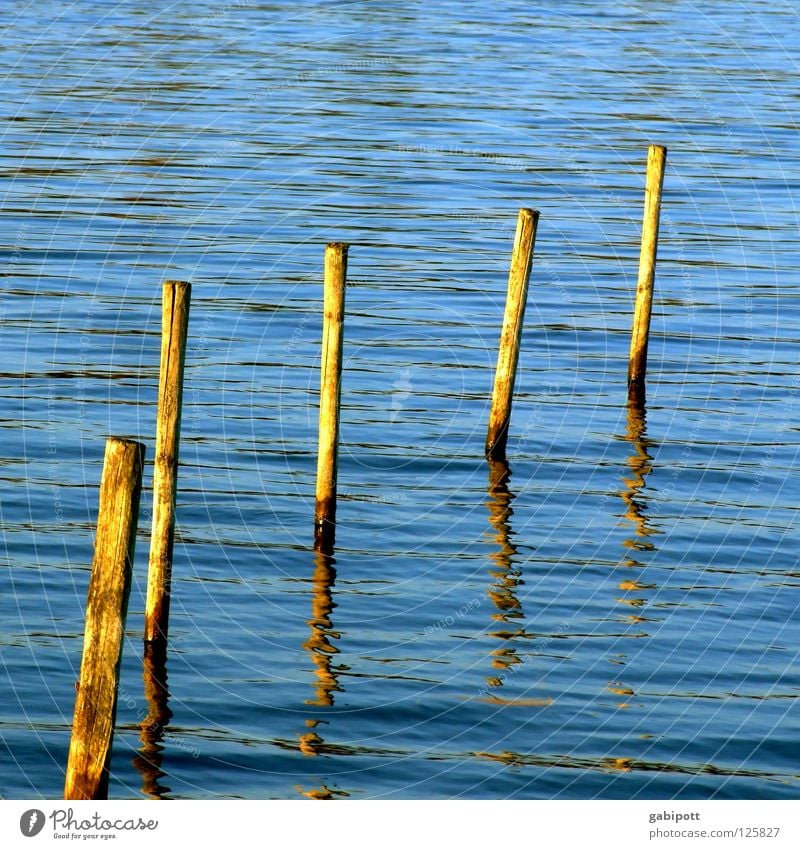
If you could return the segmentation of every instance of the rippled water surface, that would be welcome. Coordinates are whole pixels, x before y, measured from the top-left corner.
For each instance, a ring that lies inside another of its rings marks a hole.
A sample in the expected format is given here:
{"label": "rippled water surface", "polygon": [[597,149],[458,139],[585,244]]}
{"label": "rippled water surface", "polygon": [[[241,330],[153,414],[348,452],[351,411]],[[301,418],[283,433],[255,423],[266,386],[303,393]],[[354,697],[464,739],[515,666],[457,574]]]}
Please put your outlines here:
{"label": "rippled water surface", "polygon": [[[77,677],[104,440],[110,434],[138,436],[153,459],[162,280],[191,279],[193,296],[186,378],[167,695],[144,685],[141,642],[151,499],[145,494],[127,627],[110,793],[114,797],[796,798],[799,789],[798,468],[800,286],[797,277],[797,12],[790,2],[462,3],[125,2],[89,3],[7,0],[0,39],[2,210],[0,664],[0,796],[16,798],[61,795]],[[312,552],[323,246],[334,239],[350,242],[337,543],[333,564]],[[482,452],[515,218],[520,205],[541,210],[507,466],[485,462]],[[625,410],[625,381],[647,144],[668,145],[646,416]],[[167,725],[163,735],[147,732],[154,716]]]}

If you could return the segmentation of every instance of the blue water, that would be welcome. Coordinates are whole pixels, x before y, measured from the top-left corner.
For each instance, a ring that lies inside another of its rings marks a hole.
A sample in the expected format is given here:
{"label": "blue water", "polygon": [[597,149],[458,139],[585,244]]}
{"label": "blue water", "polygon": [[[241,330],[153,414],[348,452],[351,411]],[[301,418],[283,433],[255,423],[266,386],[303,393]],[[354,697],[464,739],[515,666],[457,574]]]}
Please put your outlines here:
{"label": "blue water", "polygon": [[[2,241],[0,519],[0,797],[61,796],[77,678],[104,441],[109,434],[139,437],[153,459],[162,280],[191,279],[193,296],[186,374],[167,696],[146,699],[141,644],[151,501],[144,493],[123,663],[110,792],[114,798],[789,798],[800,791],[798,634],[798,325],[797,234],[797,10],[791,2],[497,3],[165,2],[146,0],[86,4],[8,0],[0,40]],[[315,559],[312,547],[323,247],[336,239],[350,242],[336,563]],[[506,469],[488,466],[482,453],[516,212],[521,205],[541,210]],[[625,382],[647,148],[651,142],[668,146],[645,421],[627,416]],[[140,729],[156,711],[164,734]]]}

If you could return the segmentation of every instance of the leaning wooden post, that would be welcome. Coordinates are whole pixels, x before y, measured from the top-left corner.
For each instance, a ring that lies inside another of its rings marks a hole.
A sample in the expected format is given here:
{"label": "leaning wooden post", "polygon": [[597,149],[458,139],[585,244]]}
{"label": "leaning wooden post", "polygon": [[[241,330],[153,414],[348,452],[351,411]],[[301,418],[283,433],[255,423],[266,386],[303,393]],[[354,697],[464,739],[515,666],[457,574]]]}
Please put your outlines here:
{"label": "leaning wooden post", "polygon": [[111,438],[106,442],[92,570],[88,590],[82,662],[78,683],[64,794],[65,799],[107,799],[109,771],[117,703],[117,691],[137,526],[145,446],[135,441]]}
{"label": "leaning wooden post", "polygon": [[333,243],[326,246],[324,265],[324,311],[322,345],[319,426],[319,443],[315,508],[315,546],[319,549],[327,549],[332,545],[335,533],[336,507],[336,481],[337,477],[344,311],[348,246],[342,243]]}
{"label": "leaning wooden post", "polygon": [[539,215],[539,211],[523,208],[519,212],[508,283],[508,291],[500,342],[485,452],[490,459],[504,459],[510,418],[519,352],[533,252]]}
{"label": "leaning wooden post", "polygon": [[147,590],[144,642],[166,644],[170,604],[178,462],[184,367],[191,292],[191,285],[185,282],[168,281],[163,284],[161,355],[153,488],[154,507]]}
{"label": "leaning wooden post", "polygon": [[665,146],[651,145],[648,151],[645,197],[639,269],[628,370],[628,398],[631,403],[642,404],[645,399],[645,381],[649,332],[651,319],[662,190],[667,151]]}

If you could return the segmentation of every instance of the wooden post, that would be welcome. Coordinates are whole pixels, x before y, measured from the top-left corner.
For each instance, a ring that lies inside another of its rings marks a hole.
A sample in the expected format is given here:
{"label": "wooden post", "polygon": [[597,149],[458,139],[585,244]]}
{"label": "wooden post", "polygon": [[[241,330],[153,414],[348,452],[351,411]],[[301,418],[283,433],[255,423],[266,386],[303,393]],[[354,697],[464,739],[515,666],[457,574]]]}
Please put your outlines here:
{"label": "wooden post", "polygon": [[153,487],[154,504],[147,591],[144,641],[166,644],[170,603],[181,413],[185,356],[191,289],[189,282],[167,281],[163,287],[161,355]]}
{"label": "wooden post", "polygon": [[82,661],[77,691],[64,794],[64,799],[103,799],[107,798],[109,770],[117,703],[117,691],[137,526],[145,446],[134,441],[111,438],[106,443],[93,562],[87,598],[85,630]]}
{"label": "wooden post", "polygon": [[322,344],[319,428],[319,442],[315,510],[315,546],[319,549],[328,549],[333,543],[335,532],[336,508],[336,481],[337,477],[343,333],[348,245],[341,243],[333,243],[326,246],[324,265],[324,314]]}
{"label": "wooden post", "polygon": [[485,451],[487,458],[499,460],[504,460],[519,352],[533,252],[539,215],[539,211],[523,208],[519,212],[508,283],[508,292],[501,335]]}
{"label": "wooden post", "polygon": [[630,401],[637,404],[644,403],[648,343],[653,297],[662,189],[667,152],[665,146],[651,145],[648,152],[646,183],[641,248],[636,298],[628,370],[628,396]]}

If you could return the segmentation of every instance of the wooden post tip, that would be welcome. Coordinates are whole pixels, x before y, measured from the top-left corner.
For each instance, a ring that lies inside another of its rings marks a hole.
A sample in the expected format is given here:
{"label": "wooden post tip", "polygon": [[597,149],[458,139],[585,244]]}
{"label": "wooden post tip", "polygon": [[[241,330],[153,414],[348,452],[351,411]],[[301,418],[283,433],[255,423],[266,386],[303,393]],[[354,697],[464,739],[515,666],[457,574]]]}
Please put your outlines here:
{"label": "wooden post tip", "polygon": [[533,226],[537,226],[540,215],[540,212],[535,209],[522,207],[519,211],[519,220],[530,222]]}
{"label": "wooden post tip", "polygon": [[177,280],[165,280],[162,287],[165,292],[168,290],[173,288],[178,291],[190,295],[192,286],[190,282]]}
{"label": "wooden post tip", "polygon": [[106,445],[123,447],[128,446],[133,447],[144,452],[145,448],[145,444],[131,438],[110,436],[106,440]]}

